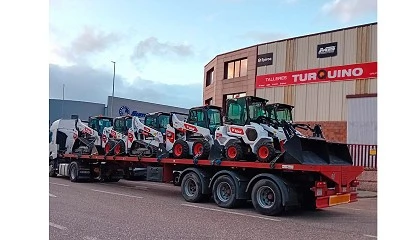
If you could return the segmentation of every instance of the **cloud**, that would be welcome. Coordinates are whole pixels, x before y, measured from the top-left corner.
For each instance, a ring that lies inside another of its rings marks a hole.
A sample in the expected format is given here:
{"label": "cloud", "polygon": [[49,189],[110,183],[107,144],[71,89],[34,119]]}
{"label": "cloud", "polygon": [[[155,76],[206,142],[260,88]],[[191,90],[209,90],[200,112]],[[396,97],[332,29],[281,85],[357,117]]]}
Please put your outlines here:
{"label": "cloud", "polygon": [[353,19],[364,15],[368,13],[377,12],[377,0],[331,0],[322,6],[322,10],[324,14],[330,15],[337,18],[343,22],[348,22]]}
{"label": "cloud", "polygon": [[247,32],[238,36],[238,37],[243,38],[251,39],[258,42],[266,42],[278,40],[283,39],[288,37],[287,35],[283,33],[269,32],[254,31],[250,31],[248,32]]}
{"label": "cloud", "polygon": [[[99,69],[94,69],[86,65],[76,65],[67,67],[63,67],[58,65],[49,64],[49,75],[50,79],[49,86],[49,98],[62,99],[62,92],[63,82],[65,85],[65,99],[102,103],[106,103],[107,99],[112,93],[112,81],[113,73]],[[183,85],[159,83],[149,80],[138,78],[130,84],[122,77],[117,75],[115,79],[115,96],[125,98],[156,103],[173,106],[188,108],[202,104],[202,84],[195,84]]]}
{"label": "cloud", "polygon": [[105,33],[101,31],[96,30],[91,27],[85,27],[82,33],[74,39],[68,47],[62,47],[55,51],[60,55],[60,56],[71,62],[77,62],[81,61],[90,54],[102,52],[121,39],[120,36],[114,33]]}
{"label": "cloud", "polygon": [[194,54],[193,50],[191,45],[183,44],[178,44],[167,42],[161,42],[155,37],[150,37],[146,39],[139,42],[135,47],[134,52],[131,58],[133,61],[145,58],[147,54],[150,54],[158,56],[174,55],[182,57],[190,56]]}

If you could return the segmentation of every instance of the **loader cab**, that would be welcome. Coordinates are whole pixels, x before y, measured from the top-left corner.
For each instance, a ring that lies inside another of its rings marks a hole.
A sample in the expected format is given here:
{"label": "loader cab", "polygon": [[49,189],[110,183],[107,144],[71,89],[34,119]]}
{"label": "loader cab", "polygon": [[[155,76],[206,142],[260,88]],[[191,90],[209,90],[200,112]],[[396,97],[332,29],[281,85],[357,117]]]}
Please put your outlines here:
{"label": "loader cab", "polygon": [[291,122],[293,121],[292,116],[292,111],[294,107],[294,106],[286,104],[278,103],[275,103],[271,104],[267,104],[266,107],[267,117],[270,117],[268,118],[278,121],[276,122],[280,122],[283,120],[285,120],[287,122]]}
{"label": "loader cab", "polygon": [[132,116],[121,116],[123,117],[118,117],[114,119],[114,124],[113,129],[118,132],[123,133],[121,134],[126,135],[128,134],[128,130],[132,127]]}
{"label": "loader cab", "polygon": [[229,124],[238,125],[242,126],[251,124],[249,122],[254,122],[261,116],[266,116],[265,106],[268,100],[262,98],[251,96],[246,96],[244,97],[229,99],[226,102],[226,123]]}
{"label": "loader cab", "polygon": [[221,115],[222,110],[220,107],[211,105],[206,105],[208,106],[195,107],[190,109],[189,112],[187,120],[188,123],[201,127],[209,129],[212,135],[214,134],[216,129],[220,126],[222,125],[222,113]]}
{"label": "loader cab", "polygon": [[111,117],[97,116],[90,116],[88,120],[88,126],[98,132],[98,135],[101,136],[103,132],[104,128],[113,126],[113,120]]}
{"label": "loader cab", "polygon": [[162,112],[154,112],[156,113],[151,113],[147,114],[144,121],[145,125],[162,133],[163,134],[165,134],[167,125],[169,124],[170,120],[170,113]]}

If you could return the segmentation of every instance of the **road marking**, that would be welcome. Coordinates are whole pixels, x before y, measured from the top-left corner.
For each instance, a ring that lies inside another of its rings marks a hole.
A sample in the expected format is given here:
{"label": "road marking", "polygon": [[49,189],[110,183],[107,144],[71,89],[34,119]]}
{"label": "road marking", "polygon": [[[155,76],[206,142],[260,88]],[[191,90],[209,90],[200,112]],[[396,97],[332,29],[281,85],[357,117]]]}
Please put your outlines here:
{"label": "road marking", "polygon": [[347,209],[351,210],[360,211],[376,212],[377,212],[376,210],[366,209],[353,208],[345,207],[337,206],[332,207],[334,208]]}
{"label": "road marking", "polygon": [[370,235],[364,234],[364,236],[372,238],[377,238],[377,236]]}
{"label": "road marking", "polygon": [[51,222],[49,222],[49,225],[58,229],[62,230],[66,230],[67,228],[63,226],[56,224],[55,224]]}
{"label": "road marking", "polygon": [[51,197],[55,197],[53,198],[58,197],[54,195],[50,193],[49,193],[50,198]]}
{"label": "road marking", "polygon": [[130,197],[142,199],[143,197],[131,195],[122,194],[118,193],[104,191],[92,189],[90,190],[94,191],[104,193],[116,195]]}
{"label": "road marking", "polygon": [[180,205],[191,207],[203,209],[213,211],[223,212],[225,213],[234,214],[236,215],[250,217],[257,218],[261,219],[274,221],[279,222],[284,222],[283,220],[271,218],[260,216],[253,215],[230,211],[219,209],[210,208],[204,207],[188,204],[182,204]]}
{"label": "road marking", "polygon": [[69,185],[64,184],[54,183],[50,182],[50,184],[52,184],[56,185],[69,187]]}
{"label": "road marking", "polygon": [[98,240],[98,238],[94,237],[86,236],[82,238],[85,240]]}
{"label": "road marking", "polygon": [[148,187],[140,186],[123,186],[115,184],[100,183],[98,184],[109,186],[117,186],[122,188],[135,189],[141,189],[145,190],[149,189]]}

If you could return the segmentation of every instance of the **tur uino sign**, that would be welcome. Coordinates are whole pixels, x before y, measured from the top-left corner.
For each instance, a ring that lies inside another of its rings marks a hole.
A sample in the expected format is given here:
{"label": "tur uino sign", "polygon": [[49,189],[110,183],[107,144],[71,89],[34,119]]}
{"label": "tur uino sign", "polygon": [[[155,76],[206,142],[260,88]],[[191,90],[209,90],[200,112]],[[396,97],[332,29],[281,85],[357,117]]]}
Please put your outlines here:
{"label": "tur uino sign", "polygon": [[317,58],[323,58],[337,56],[337,42],[331,42],[333,43],[329,43],[317,45]]}
{"label": "tur uino sign", "polygon": [[272,52],[270,53],[262,54],[257,56],[257,65],[256,63],[257,67],[258,67],[270,65],[274,64],[273,63],[273,54]]}

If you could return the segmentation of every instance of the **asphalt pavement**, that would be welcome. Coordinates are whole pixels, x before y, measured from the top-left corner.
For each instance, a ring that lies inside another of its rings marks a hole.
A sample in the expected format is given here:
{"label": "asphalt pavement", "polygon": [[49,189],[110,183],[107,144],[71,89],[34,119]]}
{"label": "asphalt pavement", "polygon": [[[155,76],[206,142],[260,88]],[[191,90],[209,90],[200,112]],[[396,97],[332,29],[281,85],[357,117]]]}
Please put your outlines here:
{"label": "asphalt pavement", "polygon": [[169,184],[139,181],[128,181],[122,180],[117,183],[73,183],[65,178],[50,178],[49,190],[50,196],[50,239],[64,240],[75,239],[95,240],[116,239],[266,239],[341,239],[372,239],[377,238],[377,203],[376,198],[360,198],[358,202],[314,211],[295,210],[279,217],[271,217],[258,214],[253,208],[251,204],[235,209],[224,209],[219,207],[211,201],[204,203],[188,203],[182,198],[179,187]]}

